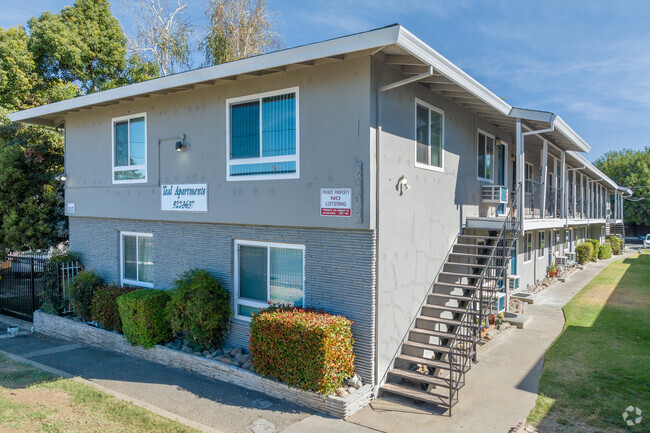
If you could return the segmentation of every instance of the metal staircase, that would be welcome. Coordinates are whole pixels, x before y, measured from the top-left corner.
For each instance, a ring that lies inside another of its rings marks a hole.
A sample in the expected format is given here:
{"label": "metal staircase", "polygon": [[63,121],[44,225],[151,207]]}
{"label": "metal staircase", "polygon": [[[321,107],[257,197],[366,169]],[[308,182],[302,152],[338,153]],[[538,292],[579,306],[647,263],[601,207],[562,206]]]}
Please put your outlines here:
{"label": "metal staircase", "polygon": [[385,383],[381,388],[382,392],[409,398],[419,402],[430,403],[448,411],[450,417],[453,406],[458,403],[459,391],[465,384],[465,376],[471,368],[472,360],[476,362],[476,345],[491,313],[496,311],[497,293],[505,289],[511,253],[517,239],[520,223],[517,217],[517,190],[509,199],[509,211],[500,231],[472,230],[465,229],[457,237],[439,273],[416,318],[401,349],[401,353],[395,357],[393,368],[388,372]]}

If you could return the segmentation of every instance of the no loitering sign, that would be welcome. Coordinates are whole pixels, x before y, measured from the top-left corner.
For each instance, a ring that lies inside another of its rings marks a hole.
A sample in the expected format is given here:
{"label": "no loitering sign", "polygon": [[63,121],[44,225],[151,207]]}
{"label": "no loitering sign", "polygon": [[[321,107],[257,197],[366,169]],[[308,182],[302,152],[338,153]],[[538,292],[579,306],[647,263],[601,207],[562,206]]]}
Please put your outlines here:
{"label": "no loitering sign", "polygon": [[351,217],[351,188],[325,188],[320,190],[320,216],[326,216]]}

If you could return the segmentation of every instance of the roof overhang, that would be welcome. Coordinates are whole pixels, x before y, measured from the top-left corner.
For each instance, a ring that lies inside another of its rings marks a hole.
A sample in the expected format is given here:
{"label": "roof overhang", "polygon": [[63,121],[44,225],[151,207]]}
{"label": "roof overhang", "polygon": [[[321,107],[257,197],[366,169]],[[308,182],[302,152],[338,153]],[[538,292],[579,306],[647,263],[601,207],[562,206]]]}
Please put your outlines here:
{"label": "roof overhang", "polygon": [[620,187],[612,180],[590,162],[582,155],[576,152],[567,152],[567,156],[575,161],[578,166],[583,167],[582,171],[589,175],[594,179],[600,181],[608,186],[612,189],[619,189]]}

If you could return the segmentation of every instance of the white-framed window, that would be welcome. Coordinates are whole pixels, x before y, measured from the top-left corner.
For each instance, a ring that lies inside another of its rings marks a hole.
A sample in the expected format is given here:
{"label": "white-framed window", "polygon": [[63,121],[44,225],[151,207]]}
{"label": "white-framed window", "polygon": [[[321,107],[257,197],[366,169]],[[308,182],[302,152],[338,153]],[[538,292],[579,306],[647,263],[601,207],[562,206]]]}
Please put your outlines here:
{"label": "white-framed window", "polygon": [[150,233],[126,232],[120,232],[120,247],[121,281],[122,285],[132,285],[153,288],[153,235]]}
{"label": "white-framed window", "polygon": [[554,251],[554,246],[553,231],[549,230],[548,232],[549,254],[553,253]]}
{"label": "white-framed window", "polygon": [[544,256],[545,242],[545,231],[542,231],[538,232],[538,246],[537,244],[538,250],[538,258],[540,258]]}
{"label": "white-framed window", "polygon": [[496,149],[494,136],[478,129],[477,148],[477,167],[478,179],[483,181],[490,182],[494,182],[495,160],[495,149]]}
{"label": "white-framed window", "polygon": [[146,113],[140,113],[112,119],[112,184],[127,183],[143,183],[147,182],[147,140]]}
{"label": "white-framed window", "polygon": [[226,100],[227,110],[227,181],[244,180],[290,179],[299,178],[299,89],[295,87],[276,91],[234,98]]}
{"label": "white-framed window", "polygon": [[525,162],[525,193],[529,194],[533,192],[533,165],[530,163]]}
{"label": "white-framed window", "polygon": [[248,321],[252,315],[262,308],[268,307],[269,304],[280,304],[304,307],[304,245],[235,240],[235,317]]}
{"label": "white-framed window", "polygon": [[525,253],[524,262],[529,262],[532,260],[533,250],[533,233],[529,232],[525,234]]}
{"label": "white-framed window", "polygon": [[443,171],[444,135],[444,111],[441,110],[416,98],[415,109],[415,167],[424,168],[439,171]]}

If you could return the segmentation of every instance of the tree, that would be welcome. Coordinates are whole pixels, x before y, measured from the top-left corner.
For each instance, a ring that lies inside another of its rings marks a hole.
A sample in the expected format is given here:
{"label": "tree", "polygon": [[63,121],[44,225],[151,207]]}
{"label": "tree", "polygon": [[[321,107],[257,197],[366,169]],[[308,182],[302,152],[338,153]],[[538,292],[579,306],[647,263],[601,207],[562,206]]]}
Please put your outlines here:
{"label": "tree", "polygon": [[267,11],[267,0],[210,0],[206,13],[209,20],[209,25],[206,36],[201,45],[207,64],[213,65],[261,54],[272,50],[281,48],[281,41],[275,30],[275,25]]}
{"label": "tree", "polygon": [[624,149],[620,151],[610,151],[596,161],[595,165],[604,173],[618,184],[632,189],[634,193],[631,199],[624,202],[624,214],[626,224],[637,226],[650,226],[650,146],[642,150],[636,150]]}
{"label": "tree", "polygon": [[138,30],[136,38],[129,37],[130,49],[136,53],[143,59],[152,58],[163,76],[173,73],[179,69],[189,69],[190,48],[189,38],[193,32],[191,22],[183,15],[188,6],[178,0],[176,9],[172,10],[166,0],[136,0],[134,5],[130,0],[123,0],[124,4],[129,8]]}
{"label": "tree", "polygon": [[74,84],[79,88],[79,93],[85,94],[107,89],[151,78],[157,74],[154,67],[137,58],[127,59],[126,39],[119,23],[112,14],[107,0],[76,0],[73,7],[67,6],[58,14],[44,13],[39,17],[29,19],[30,36],[29,47],[46,83],[61,81]]}
{"label": "tree", "polygon": [[49,128],[27,125],[11,124],[6,115],[6,110],[0,108],[0,252],[34,249],[44,249],[58,244],[67,238],[67,222],[63,209],[63,185],[55,179],[63,168],[63,142],[60,132]]}

